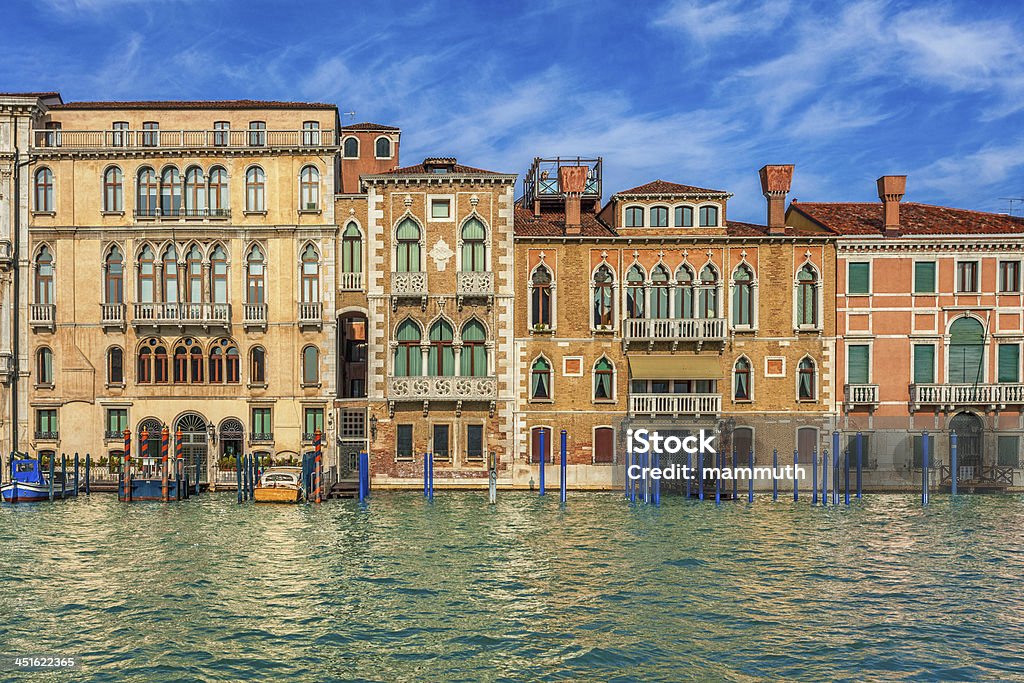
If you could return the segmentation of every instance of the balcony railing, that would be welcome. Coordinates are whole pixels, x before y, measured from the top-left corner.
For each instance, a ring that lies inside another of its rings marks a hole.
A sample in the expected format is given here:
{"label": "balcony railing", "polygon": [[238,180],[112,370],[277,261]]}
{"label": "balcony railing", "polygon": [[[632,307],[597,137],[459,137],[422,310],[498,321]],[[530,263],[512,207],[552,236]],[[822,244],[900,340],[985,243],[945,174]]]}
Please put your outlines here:
{"label": "balcony railing", "polygon": [[246,303],[244,306],[244,317],[243,321],[244,325],[251,327],[266,327],[268,306],[261,303]]}
{"label": "balcony railing", "polygon": [[722,404],[722,396],[718,394],[630,394],[630,414],[637,415],[710,415],[720,413]]}
{"label": "balcony railing", "polygon": [[391,277],[391,292],[392,296],[400,297],[404,296],[413,297],[427,296],[427,278],[425,272],[392,272]]}
{"label": "balcony railing", "polygon": [[179,207],[175,208],[145,207],[133,211],[134,220],[161,219],[200,219],[207,218],[228,219],[231,215],[230,208],[189,208]]}
{"label": "balcony railing", "polygon": [[298,320],[300,325],[309,326],[313,325],[318,326],[322,325],[322,302],[298,302]]}
{"label": "balcony railing", "polygon": [[35,328],[43,328],[54,329],[55,325],[55,304],[43,303],[30,304],[30,325]]}
{"label": "balcony railing", "polygon": [[105,327],[123,327],[125,320],[125,305],[122,303],[103,303],[101,306],[101,324]]}
{"label": "balcony railing", "polygon": [[847,405],[877,405],[879,402],[879,389],[878,385],[872,384],[846,384],[844,394],[844,403]]}
{"label": "balcony railing", "polygon": [[1000,408],[1010,405],[1024,405],[1024,384],[1016,383],[1012,384],[910,384],[911,403],[914,408],[922,406],[944,406],[952,408],[959,406],[987,406],[993,408]]}
{"label": "balcony railing", "polygon": [[418,376],[410,377],[390,376],[388,380],[388,400],[394,401],[454,400],[459,401],[494,401],[497,395],[497,380],[495,376]]}
{"label": "balcony railing", "polygon": [[250,442],[255,443],[269,443],[274,441],[274,437],[273,433],[262,433],[254,432],[250,434]]}
{"label": "balcony railing", "polygon": [[59,439],[59,431],[52,431],[36,430],[34,433],[35,440],[40,441],[55,441]]}
{"label": "balcony railing", "polygon": [[333,129],[297,130],[250,130],[246,129],[224,130],[36,130],[32,131],[32,145],[35,150],[66,150],[73,151],[169,149],[205,149],[294,148],[307,147],[322,148],[335,146],[335,135]]}
{"label": "balcony railing", "polygon": [[105,430],[104,435],[104,439],[110,441],[115,440],[119,440],[123,439],[124,429],[120,430]]}
{"label": "balcony railing", "polygon": [[494,292],[494,276],[492,272],[483,272],[461,271],[457,273],[457,295],[460,299],[467,298],[485,298],[493,296]]}
{"label": "balcony railing", "polygon": [[726,318],[626,318],[623,322],[623,336],[626,341],[645,341],[649,342],[660,341],[694,341],[700,343],[711,341],[723,341],[726,337]]}
{"label": "balcony railing", "polygon": [[13,248],[11,240],[5,239],[0,240],[0,269],[7,270],[13,265]]}
{"label": "balcony railing", "polygon": [[7,352],[0,352],[0,382],[8,382],[15,374],[15,362],[13,353]]}
{"label": "balcony railing", "polygon": [[362,272],[342,272],[340,278],[340,289],[343,291],[362,291],[363,287],[363,281]]}
{"label": "balcony railing", "polygon": [[164,324],[177,325],[195,324],[202,325],[218,324],[223,325],[231,324],[231,305],[226,303],[135,303],[133,325],[160,325]]}

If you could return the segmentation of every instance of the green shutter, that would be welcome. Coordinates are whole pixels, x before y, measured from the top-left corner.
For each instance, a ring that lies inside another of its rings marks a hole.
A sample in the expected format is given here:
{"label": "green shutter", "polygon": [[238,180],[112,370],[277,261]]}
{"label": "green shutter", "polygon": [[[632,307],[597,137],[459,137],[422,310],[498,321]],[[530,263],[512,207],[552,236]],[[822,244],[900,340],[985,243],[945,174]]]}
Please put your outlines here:
{"label": "green shutter", "polygon": [[848,263],[848,278],[847,293],[852,294],[865,294],[869,293],[870,268],[870,264],[865,262]]}
{"label": "green shutter", "polygon": [[934,370],[935,348],[933,345],[914,345],[914,362],[913,375],[915,384],[930,384],[934,383]]}
{"label": "green shutter", "polygon": [[1020,347],[1016,344],[1000,344],[998,348],[998,382],[1008,382],[1015,383],[1019,381],[1019,353]]}
{"label": "green shutter", "polygon": [[976,384],[982,382],[983,376],[982,369],[983,353],[984,347],[980,345],[950,345],[949,350],[949,382],[955,384]]}
{"label": "green shutter", "polygon": [[848,349],[847,382],[851,384],[867,384],[869,381],[869,347],[866,345],[850,345]]}
{"label": "green shutter", "polygon": [[935,293],[936,267],[935,262],[929,262],[922,261],[915,263],[914,274],[914,293]]}
{"label": "green shutter", "polygon": [[997,449],[998,455],[998,466],[1019,467],[1019,438],[1016,436],[999,436]]}

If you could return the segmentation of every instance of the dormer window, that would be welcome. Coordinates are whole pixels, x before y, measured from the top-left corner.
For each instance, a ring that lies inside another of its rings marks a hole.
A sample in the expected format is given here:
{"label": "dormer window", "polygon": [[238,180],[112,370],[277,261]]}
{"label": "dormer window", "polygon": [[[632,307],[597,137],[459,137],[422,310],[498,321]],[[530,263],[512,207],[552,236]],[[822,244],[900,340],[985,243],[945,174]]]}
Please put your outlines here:
{"label": "dormer window", "polygon": [[429,173],[440,174],[453,173],[456,163],[456,159],[452,157],[446,157],[442,158],[424,158],[423,165],[425,172]]}
{"label": "dormer window", "polygon": [[668,207],[656,206],[651,209],[651,216],[650,227],[668,227]]}

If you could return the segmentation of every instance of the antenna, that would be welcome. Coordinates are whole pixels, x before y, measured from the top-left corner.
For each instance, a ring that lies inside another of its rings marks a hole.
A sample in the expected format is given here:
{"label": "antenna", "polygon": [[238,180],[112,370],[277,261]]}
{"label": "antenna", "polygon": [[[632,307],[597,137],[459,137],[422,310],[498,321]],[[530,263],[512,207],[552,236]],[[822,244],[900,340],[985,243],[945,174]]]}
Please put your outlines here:
{"label": "antenna", "polygon": [[999,200],[1008,202],[1008,209],[1007,213],[1012,216],[1017,215],[1016,210],[1016,205],[1020,204],[1024,205],[1024,197],[1004,197]]}
{"label": "antenna", "polygon": [[346,116],[350,118],[350,119],[354,119],[356,115],[356,111],[353,111],[343,112],[343,116]]}

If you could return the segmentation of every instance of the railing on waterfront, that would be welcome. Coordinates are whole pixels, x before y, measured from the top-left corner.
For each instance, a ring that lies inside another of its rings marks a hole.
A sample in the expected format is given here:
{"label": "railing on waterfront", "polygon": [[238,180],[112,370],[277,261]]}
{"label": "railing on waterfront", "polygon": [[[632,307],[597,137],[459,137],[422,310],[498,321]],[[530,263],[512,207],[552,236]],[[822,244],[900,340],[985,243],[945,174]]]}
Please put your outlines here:
{"label": "railing on waterfront", "polygon": [[718,394],[694,394],[631,394],[629,397],[630,413],[634,415],[710,415],[720,413],[722,406],[722,396]]}
{"label": "railing on waterfront", "polygon": [[340,289],[343,291],[362,291],[363,287],[363,281],[362,272],[342,272],[340,278]]}
{"label": "railing on waterfront", "polygon": [[134,304],[134,312],[133,325],[184,324],[229,324],[231,320],[231,305],[226,303],[138,303]]}
{"label": "railing on waterfront", "polygon": [[336,146],[334,129],[301,129],[283,130],[243,129],[221,130],[171,130],[167,129],[139,130],[93,130],[37,129],[32,131],[32,148],[37,151],[74,151],[176,149],[202,149],[301,148],[306,147],[327,148]]}
{"label": "railing on waterfront", "polygon": [[493,376],[416,376],[412,377],[390,376],[388,380],[388,400],[399,401],[411,400],[415,401],[430,400],[472,400],[494,401],[497,396],[497,378]]}
{"label": "railing on waterfront", "polygon": [[980,405],[994,408],[1024,404],[1024,384],[945,384],[910,384],[911,403],[914,408],[921,406],[947,406],[952,408],[961,405]]}
{"label": "railing on waterfront", "polygon": [[623,335],[626,340],[643,341],[722,341],[726,336],[726,318],[626,318],[623,322]]}
{"label": "railing on waterfront", "polygon": [[879,389],[878,385],[872,384],[846,384],[844,388],[844,403],[847,405],[877,405],[879,402]]}
{"label": "railing on waterfront", "polygon": [[[1013,485],[1014,472],[1015,468],[1011,466],[958,466],[958,483],[972,483],[983,482],[1003,484],[1009,486]],[[947,484],[951,483],[951,466],[942,464],[939,469],[940,483]]]}

